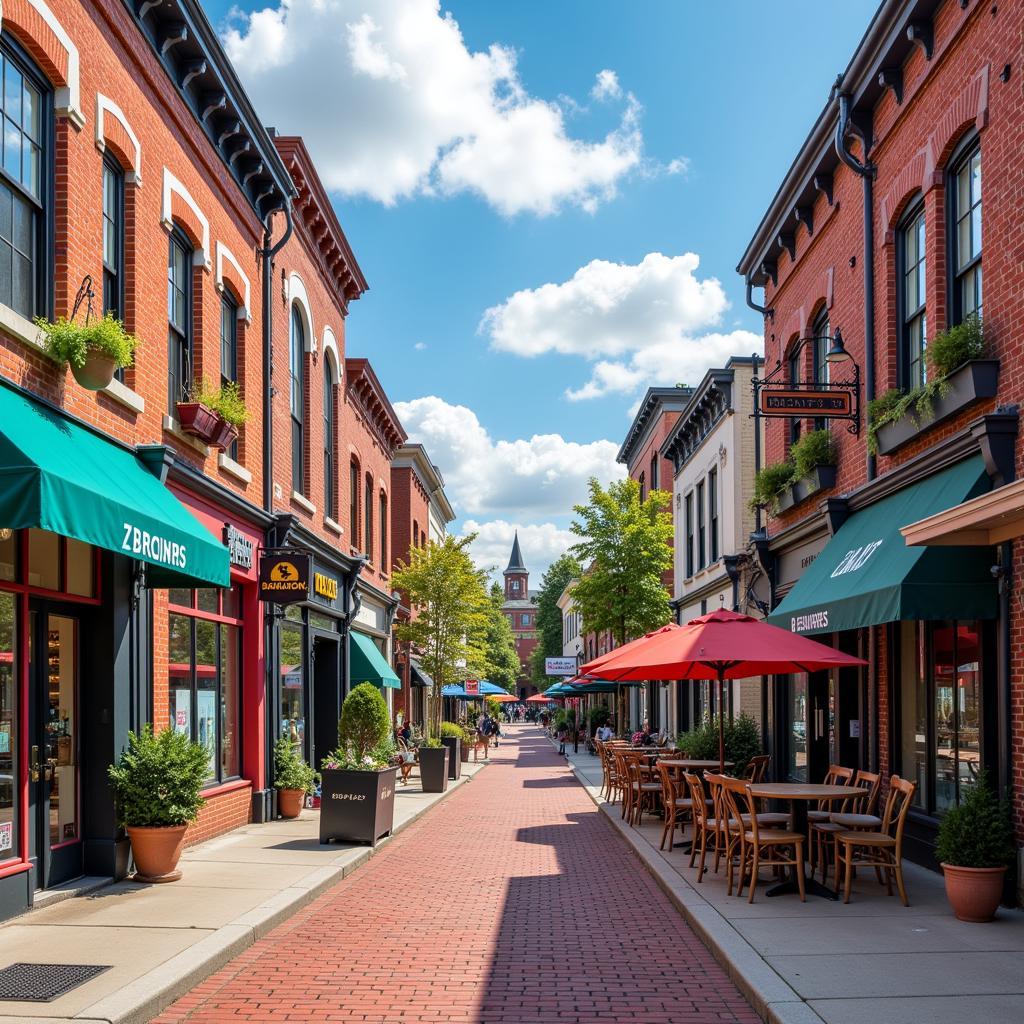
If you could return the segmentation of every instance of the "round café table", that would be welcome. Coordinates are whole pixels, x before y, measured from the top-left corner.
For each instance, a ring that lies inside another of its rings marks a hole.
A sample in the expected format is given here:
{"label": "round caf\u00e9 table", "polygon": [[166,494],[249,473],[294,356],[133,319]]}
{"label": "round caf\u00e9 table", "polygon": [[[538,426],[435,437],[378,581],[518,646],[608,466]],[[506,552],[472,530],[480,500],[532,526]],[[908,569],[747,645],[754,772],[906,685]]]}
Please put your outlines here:
{"label": "round caf\u00e9 table", "polygon": [[[717,759],[711,760],[705,760],[681,758],[668,758],[660,757],[657,763],[673,769],[695,772],[706,770],[718,771],[720,763]],[[692,840],[682,840],[673,844],[672,849],[680,849],[684,854],[692,851]],[[734,762],[724,761],[724,768],[728,769],[734,767]]]}
{"label": "round caf\u00e9 table", "polygon": [[[808,838],[808,803],[819,801],[829,803],[867,796],[869,791],[859,787],[800,783],[759,783],[749,787],[750,794],[757,799],[771,799],[788,801],[790,805],[790,830]],[[766,891],[766,897],[799,892],[795,874],[791,873],[791,877]],[[833,900],[838,899],[838,894],[817,882],[813,878],[806,880],[806,893]]]}

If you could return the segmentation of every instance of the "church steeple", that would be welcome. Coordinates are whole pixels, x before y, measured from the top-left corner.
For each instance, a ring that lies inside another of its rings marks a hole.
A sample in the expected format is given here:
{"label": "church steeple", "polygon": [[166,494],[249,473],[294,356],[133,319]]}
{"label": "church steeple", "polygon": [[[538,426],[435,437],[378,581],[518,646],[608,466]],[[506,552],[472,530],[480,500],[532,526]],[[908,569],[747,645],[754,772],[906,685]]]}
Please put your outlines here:
{"label": "church steeple", "polygon": [[518,537],[518,532],[516,531],[514,537],[514,541],[510,558],[508,565],[504,573],[506,575],[516,572],[527,572],[521,553]]}
{"label": "church steeple", "polygon": [[508,565],[503,574],[505,579],[505,600],[528,600],[529,595],[528,586],[529,575],[521,553],[518,537],[518,532],[516,531]]}

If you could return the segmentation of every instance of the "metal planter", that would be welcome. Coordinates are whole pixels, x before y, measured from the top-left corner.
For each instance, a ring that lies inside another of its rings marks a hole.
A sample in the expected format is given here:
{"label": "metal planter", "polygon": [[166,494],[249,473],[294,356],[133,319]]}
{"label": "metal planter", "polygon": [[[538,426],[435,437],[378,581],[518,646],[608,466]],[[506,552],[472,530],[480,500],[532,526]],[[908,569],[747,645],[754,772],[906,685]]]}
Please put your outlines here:
{"label": "metal planter", "polygon": [[458,737],[442,737],[442,742],[445,747],[449,749],[450,753],[448,764],[448,779],[455,780],[460,778],[462,766],[461,749],[461,739]]}
{"label": "metal planter", "polygon": [[451,752],[446,746],[438,748],[423,747],[419,748],[419,760],[422,789],[424,793],[438,793],[445,792],[447,788],[449,775],[447,762]]}
{"label": "metal planter", "polygon": [[778,506],[779,512],[783,513],[807,500],[822,491],[835,487],[836,470],[835,466],[819,466],[810,474],[795,482],[780,495]]}
{"label": "metal planter", "polygon": [[394,817],[394,805],[397,768],[392,767],[377,771],[361,771],[325,769],[322,773],[319,841],[322,845],[333,840],[374,845],[378,839],[392,832]]}

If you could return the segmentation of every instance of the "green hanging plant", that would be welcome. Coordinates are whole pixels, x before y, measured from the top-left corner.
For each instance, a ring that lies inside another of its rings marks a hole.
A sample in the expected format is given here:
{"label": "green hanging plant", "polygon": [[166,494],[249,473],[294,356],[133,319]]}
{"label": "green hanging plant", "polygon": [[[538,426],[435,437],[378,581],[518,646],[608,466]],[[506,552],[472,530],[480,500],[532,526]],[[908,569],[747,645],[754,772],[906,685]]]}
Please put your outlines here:
{"label": "green hanging plant", "polygon": [[44,347],[49,356],[59,364],[69,363],[79,368],[84,366],[91,349],[111,358],[119,369],[132,366],[138,339],[124,329],[123,323],[108,312],[101,318],[91,320],[84,325],[60,316],[54,323],[40,317],[34,321],[44,335]]}
{"label": "green hanging plant", "polygon": [[204,377],[197,386],[193,386],[189,395],[190,400],[204,405],[229,424],[236,427],[245,423],[249,415],[237,382],[229,381],[218,387],[211,387]]}
{"label": "green hanging plant", "polygon": [[750,509],[765,508],[772,514],[777,514],[781,495],[794,483],[797,478],[795,465],[790,459],[763,467],[755,476],[753,495],[749,503]]}
{"label": "green hanging plant", "polygon": [[837,459],[837,452],[831,431],[826,428],[822,428],[807,433],[790,448],[790,456],[794,469],[794,479],[798,480],[808,476],[817,468],[823,466],[835,466]]}

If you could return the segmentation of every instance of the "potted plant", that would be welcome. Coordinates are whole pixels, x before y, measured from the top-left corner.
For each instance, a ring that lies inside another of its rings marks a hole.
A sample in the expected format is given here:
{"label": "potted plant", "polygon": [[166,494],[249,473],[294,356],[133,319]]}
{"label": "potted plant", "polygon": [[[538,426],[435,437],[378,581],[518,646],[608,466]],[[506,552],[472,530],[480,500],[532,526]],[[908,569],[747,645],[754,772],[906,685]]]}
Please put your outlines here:
{"label": "potted plant", "polygon": [[752,510],[759,507],[766,509],[773,515],[778,515],[781,497],[794,482],[795,472],[792,461],[786,460],[781,462],[767,465],[758,471],[754,480],[754,491],[749,503]]}
{"label": "potted plant", "polygon": [[247,411],[237,382],[228,382],[218,388],[211,387],[204,379],[190,390],[188,401],[177,403],[176,410],[179,423],[183,432],[193,435],[209,445],[227,450],[237,437],[239,427],[247,419]]}
{"label": "potted plant", "polygon": [[339,747],[322,762],[320,831],[319,836],[321,845],[334,840],[375,844],[378,839],[392,831],[397,767],[391,763],[394,755],[389,712],[381,691],[370,683],[361,683],[350,692],[343,703],[339,727]]}
{"label": "potted plant", "polygon": [[460,759],[463,764],[468,763],[473,742],[474,735],[466,725],[460,729]]}
{"label": "potted plant", "polygon": [[419,749],[419,758],[422,789],[424,793],[441,793],[446,791],[449,777],[448,760],[451,753],[450,749],[444,745],[440,739],[430,737]]}
{"label": "potted plant", "polygon": [[154,735],[151,725],[146,725],[140,733],[129,732],[127,745],[117,764],[109,766],[108,773],[114,791],[120,823],[125,827],[130,841],[136,869],[135,880],[141,882],[170,882],[181,878],[181,871],[177,868],[188,824],[195,820],[204,801],[200,794],[209,772],[208,752],[202,745],[191,742],[187,736],[168,728]]}
{"label": "potted plant", "polygon": [[946,812],[939,825],[936,854],[944,873],[947,896],[957,919],[968,922],[986,922],[992,920],[1001,899],[1005,873],[1015,854],[1013,834],[1008,805],[999,800],[989,784],[985,773],[981,773],[962,803]]}
{"label": "potted plant", "polygon": [[449,778],[453,780],[458,779],[461,775],[461,766],[462,762],[460,751],[462,745],[463,731],[458,724],[446,721],[441,723],[440,731],[441,741],[443,745],[449,748],[450,752],[448,763],[448,770]]}
{"label": "potted plant", "polygon": [[305,796],[315,790],[316,774],[311,766],[307,765],[299,753],[296,744],[287,737],[281,737],[275,742],[274,751],[275,778],[274,785],[278,792],[278,807],[281,817],[289,819],[297,818],[301,811]]}
{"label": "potted plant", "polygon": [[85,389],[100,390],[110,385],[117,369],[131,366],[138,340],[124,329],[123,324],[108,312],[103,318],[90,320],[87,315],[84,326],[61,316],[55,323],[39,317],[35,322],[44,335],[44,346],[50,357],[60,364],[68,363],[77,382]]}
{"label": "potted plant", "polygon": [[213,446],[227,451],[238,437],[238,428],[247,421],[248,413],[237,382],[229,381],[221,387],[214,398],[212,407],[218,416],[217,432],[212,442]]}

